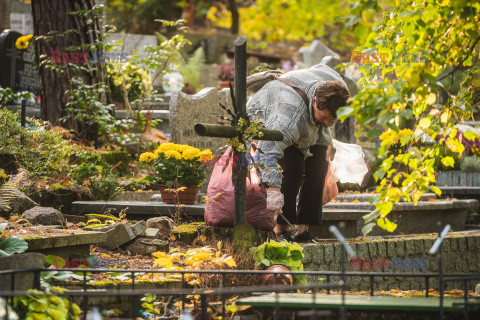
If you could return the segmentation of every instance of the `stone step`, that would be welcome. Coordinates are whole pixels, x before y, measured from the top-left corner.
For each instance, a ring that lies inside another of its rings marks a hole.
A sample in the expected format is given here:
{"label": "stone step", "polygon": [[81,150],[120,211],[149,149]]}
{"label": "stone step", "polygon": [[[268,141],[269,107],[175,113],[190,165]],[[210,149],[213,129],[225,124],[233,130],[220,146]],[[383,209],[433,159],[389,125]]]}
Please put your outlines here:
{"label": "stone step", "polygon": [[[460,200],[454,199],[452,200],[421,201],[419,201],[416,206],[413,202],[401,202],[393,204],[393,211],[430,211],[437,210],[460,209],[470,209],[475,210],[478,206],[478,201],[472,199],[464,200]],[[360,210],[374,210],[374,206],[367,202],[332,202],[325,205],[323,209],[329,209]]]}
{"label": "stone step", "polygon": [[72,203],[72,214],[81,215],[91,213],[97,213],[99,214],[110,213],[115,215],[126,209],[126,214],[128,218],[137,220],[160,216],[173,216],[176,210],[182,210],[182,214],[188,216],[196,218],[203,218],[204,212],[204,204],[189,205],[185,205],[176,208],[176,206],[172,204],[166,204],[162,202],[129,201],[128,201],[77,201]]}
{"label": "stone step", "polygon": [[454,196],[452,197],[461,196],[471,196],[472,198],[476,198],[480,197],[480,187],[468,186],[444,186],[442,187],[438,187],[442,192],[442,196]]}
{"label": "stone step", "polygon": [[104,243],[107,239],[106,233],[100,232],[89,232],[83,231],[82,233],[66,235],[62,232],[65,230],[58,230],[54,232],[56,230],[49,230],[49,237],[26,239],[28,246],[28,252],[38,252],[47,255],[54,255],[66,258],[72,253],[83,255],[90,255],[90,246]]}
{"label": "stone step", "polygon": [[159,195],[159,191],[124,191],[116,196],[113,200],[116,201],[142,201],[144,202],[153,201],[153,196]]}
{"label": "stone step", "polygon": [[[372,198],[376,196],[378,196],[378,194],[373,193],[361,193],[357,194],[353,193],[340,193],[334,200],[340,201],[344,201],[346,200],[350,202],[357,200],[361,202],[367,202]],[[421,196],[420,201],[426,201],[431,198],[433,198],[434,199],[438,197],[433,193],[426,193]]]}
{"label": "stone step", "polygon": [[158,110],[169,110],[170,101],[166,102],[165,101],[161,102],[153,101],[150,102],[146,102],[143,104],[143,108],[145,109]]}

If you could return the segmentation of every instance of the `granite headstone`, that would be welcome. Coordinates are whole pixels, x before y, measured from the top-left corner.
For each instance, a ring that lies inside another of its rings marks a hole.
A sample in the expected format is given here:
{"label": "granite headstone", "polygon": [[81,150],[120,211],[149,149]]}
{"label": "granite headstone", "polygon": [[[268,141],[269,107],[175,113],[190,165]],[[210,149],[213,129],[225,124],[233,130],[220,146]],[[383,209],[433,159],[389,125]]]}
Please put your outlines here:
{"label": "granite headstone", "polygon": [[319,63],[324,57],[328,56],[332,56],[337,59],[341,57],[336,53],[323,44],[320,40],[314,40],[309,46],[303,47],[298,50],[302,57],[303,62],[307,68],[311,67]]}
{"label": "granite headstone", "polygon": [[[205,137],[200,136],[195,133],[194,128],[194,123],[204,123],[217,124],[220,120],[219,116],[223,114],[219,104],[221,95],[227,94],[220,92],[215,88],[206,88],[192,96],[179,91],[173,91],[170,103],[170,115],[169,119],[171,136],[174,143],[187,144],[202,149],[210,149],[216,155],[218,155],[217,150],[224,145],[222,139]],[[228,98],[222,97],[223,101]]]}
{"label": "granite headstone", "polygon": [[20,91],[27,90],[36,94],[40,94],[40,88],[38,70],[35,58],[34,45],[29,45],[27,49],[18,49],[16,46],[17,39],[22,35],[15,31],[6,30],[6,31],[0,34],[0,86],[4,88],[9,87],[16,91]]}

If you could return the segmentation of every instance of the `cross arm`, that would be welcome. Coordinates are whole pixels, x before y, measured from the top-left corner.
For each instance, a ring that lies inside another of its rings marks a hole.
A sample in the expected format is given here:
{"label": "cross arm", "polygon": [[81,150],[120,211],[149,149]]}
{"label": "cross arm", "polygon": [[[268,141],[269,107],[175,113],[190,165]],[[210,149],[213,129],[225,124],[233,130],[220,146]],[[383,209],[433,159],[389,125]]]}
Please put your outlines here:
{"label": "cross arm", "polygon": [[[236,137],[240,134],[235,128],[231,126],[217,125],[211,124],[197,123],[194,127],[197,134],[201,136],[211,137],[215,137],[230,138]],[[281,141],[284,139],[283,133],[281,131],[272,129],[260,128],[259,131],[264,134],[261,136],[254,136],[255,141],[256,140]]]}

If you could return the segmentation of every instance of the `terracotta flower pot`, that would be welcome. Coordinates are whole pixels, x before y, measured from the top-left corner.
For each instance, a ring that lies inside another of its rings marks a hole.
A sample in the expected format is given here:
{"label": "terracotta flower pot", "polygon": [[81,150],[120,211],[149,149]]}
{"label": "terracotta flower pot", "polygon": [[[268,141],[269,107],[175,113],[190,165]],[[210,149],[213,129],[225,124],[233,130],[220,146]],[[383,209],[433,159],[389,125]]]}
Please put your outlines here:
{"label": "terracotta flower pot", "polygon": [[160,185],[159,187],[162,199],[162,202],[169,204],[175,204],[175,202],[181,204],[195,204],[197,196],[199,190],[199,186],[181,186],[176,188],[185,187],[185,189],[181,191],[176,195],[174,191],[166,190],[169,189],[177,189],[175,188],[170,188],[166,185]]}
{"label": "terracotta flower pot", "polygon": [[[294,280],[294,278],[292,274],[277,274],[276,281],[278,286],[279,285],[292,285]],[[280,264],[274,264],[269,266],[266,270],[268,271],[277,272],[284,272],[291,271],[291,269],[284,265]],[[263,285],[275,285],[275,275],[273,274],[263,274],[262,277],[262,281]]]}
{"label": "terracotta flower pot", "polygon": [[232,84],[232,88],[234,87],[234,83],[233,81],[218,81],[218,84],[220,88],[220,90],[225,88],[229,88],[229,83],[231,82]]}

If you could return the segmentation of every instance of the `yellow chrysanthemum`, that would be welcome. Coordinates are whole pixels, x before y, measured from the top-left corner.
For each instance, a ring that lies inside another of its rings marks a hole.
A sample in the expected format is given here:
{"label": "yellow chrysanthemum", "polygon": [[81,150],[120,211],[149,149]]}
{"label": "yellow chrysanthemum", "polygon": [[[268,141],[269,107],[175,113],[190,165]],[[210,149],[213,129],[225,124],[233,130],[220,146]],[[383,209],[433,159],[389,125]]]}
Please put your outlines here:
{"label": "yellow chrysanthemum", "polygon": [[188,149],[183,152],[183,158],[186,160],[191,160],[196,159],[201,157],[201,151],[197,148],[190,148],[192,149]]}
{"label": "yellow chrysanthemum", "polygon": [[20,50],[22,50],[27,49],[29,45],[29,40],[34,36],[32,35],[25,35],[27,36],[22,36],[17,39],[15,43],[16,48]]}
{"label": "yellow chrysanthemum", "polygon": [[180,144],[178,145],[177,144],[177,149],[176,151],[184,153],[183,152],[194,147],[187,145]]}
{"label": "yellow chrysanthemum", "polygon": [[203,161],[210,161],[213,157],[213,155],[210,149],[206,149],[202,151],[200,156],[200,160]]}
{"label": "yellow chrysanthemum", "polygon": [[148,152],[144,152],[146,153],[142,153],[139,158],[139,161],[145,162],[149,162],[153,160],[154,159],[158,158],[158,155],[154,153]]}
{"label": "yellow chrysanthemum", "polygon": [[169,158],[174,157],[176,159],[181,159],[182,157],[182,156],[178,151],[172,150],[167,150],[163,152],[168,160]]}
{"label": "yellow chrysanthemum", "polygon": [[166,152],[164,151],[172,150],[177,151],[177,145],[173,143],[169,142],[168,143],[164,143],[162,144],[157,148],[157,152],[162,153]]}

